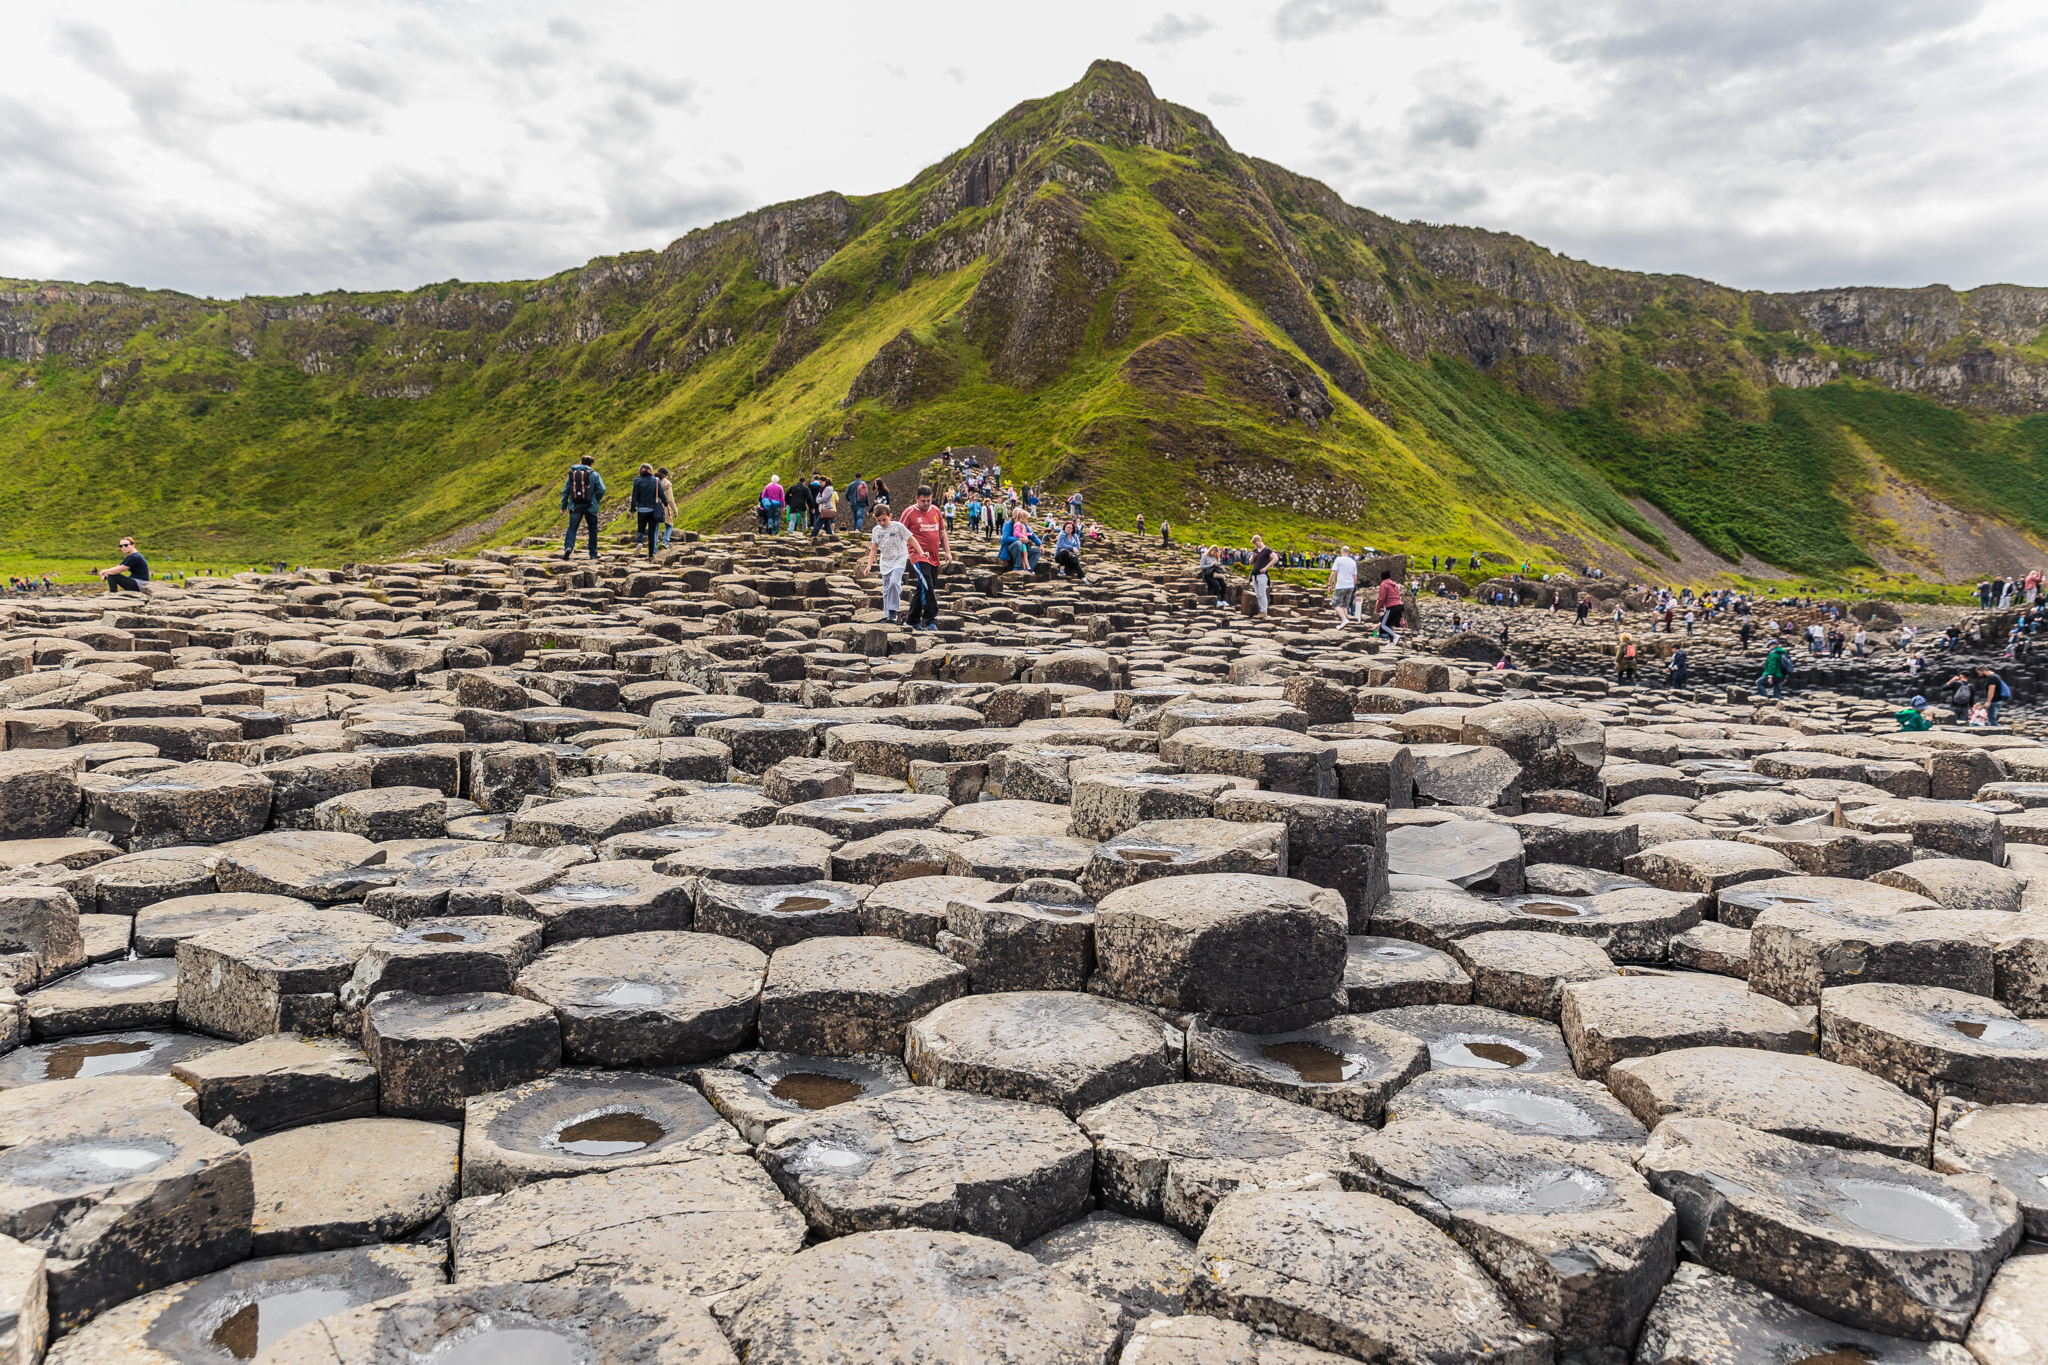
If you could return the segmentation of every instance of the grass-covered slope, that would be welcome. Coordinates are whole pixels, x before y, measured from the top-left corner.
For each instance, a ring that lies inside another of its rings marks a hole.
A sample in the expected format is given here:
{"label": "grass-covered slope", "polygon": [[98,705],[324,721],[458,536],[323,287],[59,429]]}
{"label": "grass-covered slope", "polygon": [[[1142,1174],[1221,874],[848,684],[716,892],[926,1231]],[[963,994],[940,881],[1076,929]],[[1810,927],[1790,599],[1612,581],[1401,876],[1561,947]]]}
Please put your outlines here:
{"label": "grass-covered slope", "polygon": [[223,302],[119,286],[0,282],[0,557],[8,569],[105,558],[119,529],[138,532],[161,564],[381,558],[510,511],[499,537],[552,528],[561,467],[584,450],[619,477],[643,459],[672,467],[689,523],[713,527],[745,513],[768,473],[881,473],[944,445],[989,444],[1023,480],[1087,491],[1095,515],[1172,517],[1185,538],[1363,541],[1425,554],[1486,549],[1555,561],[1546,547],[1608,542],[1650,557],[1662,540],[1626,498],[1645,497],[1715,552],[1824,576],[1871,564],[1858,496],[1874,460],[1954,506],[2048,533],[2044,292],[2005,289],[1896,302],[1889,291],[1751,296],[1695,280],[1604,271],[1500,234],[1390,222],[1280,168],[1237,155],[1202,115],[1158,101],[1136,71],[1099,62],[1074,89],[1018,106],[969,146],[900,189],[862,198],[825,194],[690,234],[665,250],[608,258],[543,281]]}

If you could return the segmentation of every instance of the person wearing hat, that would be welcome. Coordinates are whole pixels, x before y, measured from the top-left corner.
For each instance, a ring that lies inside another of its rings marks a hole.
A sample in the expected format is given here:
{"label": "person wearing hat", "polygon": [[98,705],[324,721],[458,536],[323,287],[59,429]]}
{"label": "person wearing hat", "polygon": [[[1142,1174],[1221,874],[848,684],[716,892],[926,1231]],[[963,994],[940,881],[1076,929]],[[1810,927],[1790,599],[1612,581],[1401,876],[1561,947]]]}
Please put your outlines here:
{"label": "person wearing hat", "polygon": [[1909,706],[1898,711],[1895,718],[1901,731],[1925,731],[1931,729],[1931,724],[1925,713],[1928,702],[1923,695],[1916,695],[1912,698]]}

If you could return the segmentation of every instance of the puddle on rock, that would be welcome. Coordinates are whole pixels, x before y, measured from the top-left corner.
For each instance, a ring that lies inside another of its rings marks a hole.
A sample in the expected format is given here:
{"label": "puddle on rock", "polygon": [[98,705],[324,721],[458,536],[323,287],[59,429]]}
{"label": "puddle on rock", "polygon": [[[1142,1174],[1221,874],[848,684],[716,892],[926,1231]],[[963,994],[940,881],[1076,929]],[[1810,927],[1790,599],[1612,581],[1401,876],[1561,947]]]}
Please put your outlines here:
{"label": "puddle on rock", "polygon": [[96,989],[115,991],[131,989],[160,983],[174,974],[175,969],[130,968],[118,970],[107,970],[95,973],[90,972],[82,975],[81,983]]}
{"label": "puddle on rock", "polygon": [[661,987],[641,982],[618,982],[592,997],[595,1001],[610,1005],[634,1005],[649,1006],[662,1004],[668,996]]}
{"label": "puddle on rock", "polygon": [[579,1355],[570,1339],[556,1332],[529,1328],[493,1328],[435,1349],[427,1358],[429,1365],[574,1365]]}
{"label": "puddle on rock", "polygon": [[1305,1041],[1295,1041],[1265,1046],[1260,1049],[1261,1057],[1292,1069],[1301,1081],[1311,1084],[1337,1084],[1354,1078],[1365,1069],[1362,1063],[1348,1056],[1316,1043]]}
{"label": "puddle on rock", "polygon": [[1476,1035],[1451,1035],[1429,1044],[1433,1066],[1475,1069],[1514,1069],[1526,1065],[1534,1058],[1510,1039]]}
{"label": "puddle on rock", "polygon": [[1516,1124],[1559,1136],[1590,1137],[1599,1134],[1599,1125],[1566,1101],[1529,1092],[1474,1089],[1443,1092],[1440,1098],[1461,1113],[1495,1115],[1511,1120]]}
{"label": "puddle on rock", "polygon": [[860,1098],[866,1089],[858,1082],[844,1078],[814,1073],[797,1072],[785,1075],[769,1087],[770,1096],[806,1110],[820,1110]]}
{"label": "puddle on rock", "polygon": [[1951,1029],[1971,1039],[1993,1047],[2033,1049],[2041,1046],[2043,1038],[2039,1030],[2019,1021],[1979,1015],[1956,1015],[1947,1020]]}
{"label": "puddle on rock", "polygon": [[1029,908],[1043,914],[1059,918],[1078,918],[1091,913],[1093,907],[1085,907],[1037,902],[1024,902]]}
{"label": "puddle on rock", "polygon": [[1975,1238],[1975,1223],[1951,1202],[1909,1186],[1881,1181],[1844,1178],[1824,1182],[1839,1201],[1835,1214],[1853,1227],[1891,1239],[1925,1245],[1948,1244]]}
{"label": "puddle on rock", "polygon": [[148,1042],[129,1040],[103,1040],[98,1042],[65,1044],[51,1049],[45,1058],[44,1075],[47,1080],[86,1079],[127,1070],[142,1063],[155,1048]]}
{"label": "puddle on rock", "polygon": [[835,902],[830,898],[815,896],[789,896],[771,904],[768,908],[779,913],[795,913],[821,910],[832,907]]}
{"label": "puddle on rock", "polygon": [[1571,917],[1582,917],[1588,913],[1585,909],[1565,902],[1555,901],[1524,902],[1514,908],[1517,914],[1562,918]]}
{"label": "puddle on rock", "polygon": [[285,1334],[296,1328],[355,1306],[345,1290],[309,1288],[280,1294],[250,1302],[224,1321],[211,1337],[210,1343],[238,1360],[252,1359]]}
{"label": "puddle on rock", "polygon": [[1419,950],[1387,946],[1383,946],[1368,950],[1367,956],[1390,960],[1401,960],[1415,957],[1420,955]]}
{"label": "puddle on rock", "polygon": [[647,1148],[666,1135],[666,1129],[646,1115],[631,1111],[595,1115],[573,1123],[553,1135],[552,1144],[577,1155],[594,1156],[618,1155]]}
{"label": "puddle on rock", "polygon": [[437,943],[456,943],[468,941],[465,936],[459,933],[448,931],[437,931],[419,935],[419,941]]}

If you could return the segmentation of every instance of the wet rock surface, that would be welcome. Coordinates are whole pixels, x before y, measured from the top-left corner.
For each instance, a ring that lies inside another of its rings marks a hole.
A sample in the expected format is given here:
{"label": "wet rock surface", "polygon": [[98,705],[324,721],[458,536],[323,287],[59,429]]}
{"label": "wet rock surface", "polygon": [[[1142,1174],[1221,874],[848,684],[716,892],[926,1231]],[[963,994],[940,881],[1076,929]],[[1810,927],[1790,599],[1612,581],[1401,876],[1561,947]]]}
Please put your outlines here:
{"label": "wet rock surface", "polygon": [[2021,1240],[2020,1214],[2011,1193],[1982,1176],[1946,1176],[1885,1156],[1805,1144],[1707,1118],[1681,1118],[1659,1124],[1639,1165],[1649,1183],[1678,1210],[1680,1240],[1688,1254],[1710,1268],[1737,1276],[1823,1316],[1865,1330],[1924,1339],[1961,1340],[1997,1265]]}
{"label": "wet rock surface", "polygon": [[886,1228],[919,1228],[970,1233],[1020,1246],[1088,1212],[1093,1161],[1089,1141],[1071,1121],[1047,1107],[985,1096],[916,1087],[838,1105],[772,1130],[758,1152],[762,1164],[818,1233],[827,1237]]}
{"label": "wet rock surface", "polygon": [[[1182,564],[1114,537],[1092,553],[1088,582],[991,574],[969,545],[929,635],[884,623],[848,544],[689,533],[648,565],[487,550],[470,559],[168,584],[118,604],[42,595],[1,609],[0,802],[0,1166],[54,1136],[165,1132],[198,1157],[66,1192],[20,1183],[0,1247],[0,1314],[20,1303],[7,1353],[33,1355],[38,1282],[56,1311],[57,1355],[452,1359],[461,1350],[547,1365],[680,1359],[931,1358],[1198,1360],[1698,1360],[1838,1365],[2039,1359],[2043,1262],[1985,1231],[1930,1247],[1856,1232],[1828,1180],[1897,1180],[1977,1214],[2003,1190],[2038,1236],[2048,977],[2041,746],[2004,728],[1899,734],[1889,704],[1798,681],[1785,701],[1607,683],[1567,595],[1619,584],[1517,584],[1562,600],[1555,619],[1527,612],[1513,670],[1431,655],[1437,599],[1414,597],[1424,627],[1394,645],[1331,629],[1285,584],[1265,619],[1198,604]],[[451,1202],[460,1284],[394,1308],[334,1293],[368,1264],[430,1264]],[[1640,1180],[1673,1190],[1709,1170],[1696,1210],[1715,1270],[1663,1269]],[[206,1297],[199,1354],[146,1337],[193,1278],[247,1273],[278,1292]],[[1691,1125],[1732,1132],[1704,1157],[1673,1156]],[[1686,1307],[1717,1283],[1742,1307]],[[1603,1181],[1619,1204],[1572,1202]]]}

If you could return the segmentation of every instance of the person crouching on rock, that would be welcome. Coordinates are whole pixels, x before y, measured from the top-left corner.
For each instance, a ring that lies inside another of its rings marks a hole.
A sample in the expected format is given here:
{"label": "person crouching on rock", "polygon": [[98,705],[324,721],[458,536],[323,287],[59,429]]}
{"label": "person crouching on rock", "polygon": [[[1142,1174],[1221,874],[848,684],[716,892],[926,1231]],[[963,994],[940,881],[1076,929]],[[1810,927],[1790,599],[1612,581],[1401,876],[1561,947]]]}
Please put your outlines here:
{"label": "person crouching on rock", "polygon": [[106,584],[109,592],[141,592],[140,584],[150,579],[150,569],[146,560],[139,552],[133,539],[123,536],[117,543],[123,557],[119,563],[96,571]]}

